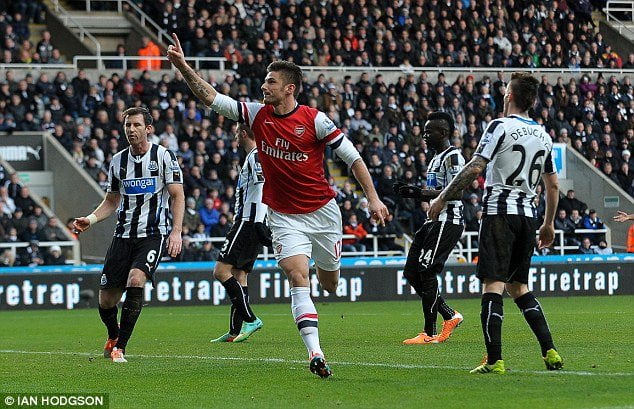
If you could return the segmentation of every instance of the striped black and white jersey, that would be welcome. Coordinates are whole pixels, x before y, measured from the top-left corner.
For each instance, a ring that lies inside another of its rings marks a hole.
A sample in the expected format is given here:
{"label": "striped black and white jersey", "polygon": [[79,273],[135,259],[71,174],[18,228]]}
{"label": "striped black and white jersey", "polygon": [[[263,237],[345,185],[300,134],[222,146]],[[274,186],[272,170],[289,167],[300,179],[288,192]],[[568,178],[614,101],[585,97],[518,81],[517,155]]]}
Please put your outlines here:
{"label": "striped black and white jersey", "polygon": [[553,145],[552,139],[542,126],[530,119],[517,115],[510,116],[492,121],[485,130],[475,154],[480,156],[490,161],[487,166],[485,183],[486,189],[483,201],[483,213],[487,215],[520,215],[530,217],[537,216],[532,202],[536,194],[535,189],[540,181],[542,173],[555,173],[555,168],[551,153]]}
{"label": "striped black and white jersey", "polygon": [[[441,190],[448,186],[449,184],[465,165],[465,160],[459,148],[452,146],[441,153],[435,155],[428,166],[427,177],[427,189],[436,190]],[[438,221],[447,221],[454,224],[460,225],[464,224],[463,215],[463,205],[461,200],[448,201],[438,217]]]}
{"label": "striped black and white jersey", "polygon": [[261,165],[258,159],[257,149],[255,147],[247,154],[239,176],[236,189],[235,222],[243,221],[262,222],[266,215],[268,206],[262,203],[262,197],[263,187],[265,180]]}
{"label": "striped black and white jersey", "polygon": [[117,153],[112,159],[108,174],[108,185],[107,192],[118,193],[122,196],[117,212],[117,222],[114,236],[125,238],[135,238],[168,235],[170,228],[169,201],[168,183],[182,184],[182,173],[178,162],[173,152],[159,145],[151,144],[150,148],[142,157],[133,157],[129,147]]}

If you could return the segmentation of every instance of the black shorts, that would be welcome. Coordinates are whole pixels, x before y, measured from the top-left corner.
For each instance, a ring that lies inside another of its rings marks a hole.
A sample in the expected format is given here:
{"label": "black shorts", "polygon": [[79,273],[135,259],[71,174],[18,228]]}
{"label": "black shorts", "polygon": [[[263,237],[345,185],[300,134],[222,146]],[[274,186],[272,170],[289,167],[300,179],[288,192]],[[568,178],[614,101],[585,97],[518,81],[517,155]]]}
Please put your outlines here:
{"label": "black shorts", "polygon": [[536,229],[534,219],[525,216],[513,215],[487,215],[483,217],[479,235],[479,255],[477,267],[477,276],[480,280],[489,279],[506,282],[518,282],[527,284],[530,264],[536,241]]}
{"label": "black shorts", "polygon": [[253,221],[240,221],[232,226],[224,242],[219,255],[218,261],[229,264],[238,269],[250,272],[253,268],[254,263],[262,248],[255,230]]}
{"label": "black shorts", "polygon": [[164,252],[165,246],[165,237],[159,236],[157,237],[133,238],[126,238],[114,237],[108,250],[106,256],[100,283],[102,289],[118,288],[124,290],[127,286],[127,282],[130,270],[137,268],[143,271],[154,286],[154,274]]}
{"label": "black shorts", "polygon": [[417,272],[428,278],[440,274],[449,255],[456,245],[462,234],[464,229],[463,225],[458,225],[448,222],[430,221],[425,223],[416,233],[408,254],[405,266],[405,271],[410,272]]}

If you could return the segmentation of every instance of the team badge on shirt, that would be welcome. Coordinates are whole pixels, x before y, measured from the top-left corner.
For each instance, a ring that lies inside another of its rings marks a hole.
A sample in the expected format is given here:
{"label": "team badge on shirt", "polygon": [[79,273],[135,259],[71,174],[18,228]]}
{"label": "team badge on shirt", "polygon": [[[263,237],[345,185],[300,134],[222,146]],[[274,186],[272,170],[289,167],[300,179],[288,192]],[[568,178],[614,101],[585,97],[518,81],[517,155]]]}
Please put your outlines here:
{"label": "team badge on shirt", "polygon": [[303,125],[299,125],[295,127],[295,131],[294,129],[296,135],[299,136],[303,135],[305,131],[305,127]]}
{"label": "team badge on shirt", "polygon": [[151,171],[158,171],[158,165],[156,161],[150,161],[149,165],[148,166],[148,170]]}

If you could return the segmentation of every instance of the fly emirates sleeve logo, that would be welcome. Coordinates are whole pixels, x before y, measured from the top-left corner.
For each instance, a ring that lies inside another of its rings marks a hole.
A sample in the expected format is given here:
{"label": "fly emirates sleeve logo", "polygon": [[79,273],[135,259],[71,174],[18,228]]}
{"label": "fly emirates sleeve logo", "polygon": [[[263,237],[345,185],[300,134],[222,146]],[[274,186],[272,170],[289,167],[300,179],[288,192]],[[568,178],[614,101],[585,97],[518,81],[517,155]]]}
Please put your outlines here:
{"label": "fly emirates sleeve logo", "polygon": [[304,162],[308,161],[308,154],[304,152],[289,151],[290,147],[290,142],[282,138],[275,138],[275,146],[271,146],[264,140],[261,141],[261,149],[258,151],[262,154],[275,158],[289,161],[298,162]]}

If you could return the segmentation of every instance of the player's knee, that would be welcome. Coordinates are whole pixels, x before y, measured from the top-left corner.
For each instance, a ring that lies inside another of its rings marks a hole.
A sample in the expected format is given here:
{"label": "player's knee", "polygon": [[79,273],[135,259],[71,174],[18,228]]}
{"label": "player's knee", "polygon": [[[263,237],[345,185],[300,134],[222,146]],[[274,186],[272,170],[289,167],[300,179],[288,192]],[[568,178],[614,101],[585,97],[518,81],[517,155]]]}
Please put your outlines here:
{"label": "player's knee", "polygon": [[104,290],[99,291],[99,307],[104,309],[108,309],[112,308],[119,302],[120,298],[120,294],[115,294],[110,291]]}
{"label": "player's knee", "polygon": [[217,280],[221,282],[224,282],[231,277],[231,272],[224,271],[223,269],[215,269],[213,272],[213,277]]}
{"label": "player's knee", "polygon": [[508,294],[514,299],[518,298],[525,294],[529,292],[528,287],[526,284],[520,283],[507,283],[505,287]]}
{"label": "player's knee", "polygon": [[127,285],[127,287],[143,287],[145,282],[144,278],[135,275],[130,277],[129,277]]}
{"label": "player's knee", "polygon": [[287,276],[292,287],[304,287],[309,285],[308,275],[302,271],[300,270],[295,270],[287,272]]}

